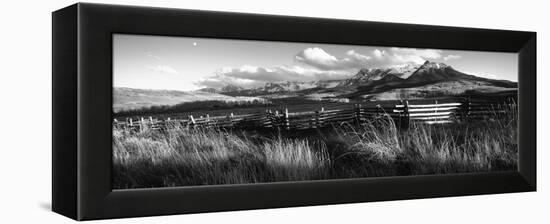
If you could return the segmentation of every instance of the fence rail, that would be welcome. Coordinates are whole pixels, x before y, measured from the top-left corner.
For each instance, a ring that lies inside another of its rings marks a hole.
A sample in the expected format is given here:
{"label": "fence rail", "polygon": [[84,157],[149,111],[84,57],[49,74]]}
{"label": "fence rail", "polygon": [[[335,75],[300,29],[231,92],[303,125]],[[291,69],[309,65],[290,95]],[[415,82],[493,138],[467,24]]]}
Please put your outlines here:
{"label": "fence rail", "polygon": [[369,120],[378,119],[383,116],[390,117],[399,127],[406,128],[412,123],[439,124],[491,119],[506,114],[513,103],[509,102],[487,101],[475,101],[467,100],[455,102],[440,103],[436,100],[428,104],[415,104],[411,101],[402,101],[393,105],[382,105],[369,106],[356,104],[354,109],[326,110],[322,107],[319,111],[291,112],[287,109],[281,110],[268,110],[264,113],[237,115],[229,114],[225,116],[204,116],[194,117],[190,115],[186,118],[172,119],[170,117],[161,119],[152,117],[136,119],[127,118],[122,121],[114,119],[113,123],[115,127],[135,130],[150,129],[160,129],[176,125],[189,128],[214,126],[224,128],[275,128],[283,130],[301,130],[319,128],[345,122],[364,122]]}

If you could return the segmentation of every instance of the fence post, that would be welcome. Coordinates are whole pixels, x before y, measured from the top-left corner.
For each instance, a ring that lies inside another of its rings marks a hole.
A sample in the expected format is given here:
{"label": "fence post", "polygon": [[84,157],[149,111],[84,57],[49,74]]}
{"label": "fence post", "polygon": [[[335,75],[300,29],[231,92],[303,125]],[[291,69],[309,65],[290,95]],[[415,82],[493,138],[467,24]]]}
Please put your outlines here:
{"label": "fence post", "polygon": [[469,121],[470,117],[471,105],[470,97],[468,97],[466,102],[464,106],[464,116],[463,120],[465,121]]}
{"label": "fence post", "polygon": [[435,123],[437,123],[438,119],[437,120],[438,114],[437,116],[438,110],[438,102],[439,101],[435,100],[435,106],[436,104],[435,111]]}
{"label": "fence post", "polygon": [[361,113],[362,115],[361,110],[362,112],[361,104],[356,104],[356,109],[355,116],[357,124],[360,125],[361,123]]}
{"label": "fence post", "polygon": [[323,127],[322,121],[323,123],[322,117],[324,113],[324,107],[321,107],[321,111],[317,111],[316,122],[315,126],[318,127]]}
{"label": "fence post", "polygon": [[400,100],[400,105],[404,106],[403,107],[401,112],[399,112],[399,126],[402,127],[403,127],[403,123],[406,121],[404,121],[405,117],[405,104],[403,100]]}
{"label": "fence post", "polygon": [[410,124],[410,120],[409,105],[409,101],[407,101],[409,100],[405,101],[404,110],[404,122],[402,124],[402,128],[407,129],[409,128]]}
{"label": "fence post", "polygon": [[124,125],[125,130],[132,130],[133,126],[132,118],[126,118],[126,121]]}
{"label": "fence post", "polygon": [[143,117],[141,117],[140,128],[140,130],[144,130],[145,126],[145,121]]}
{"label": "fence post", "polygon": [[234,127],[234,119],[233,121],[234,117],[234,114],[232,113],[230,113],[230,118],[229,116],[231,127]]}
{"label": "fence post", "polygon": [[278,133],[280,133],[280,119],[279,110],[275,110],[274,123],[276,124],[274,124],[277,128]]}
{"label": "fence post", "polygon": [[190,127],[194,127],[195,125],[195,120],[192,115],[189,115],[188,119],[189,118],[188,128],[190,125]]}
{"label": "fence post", "polygon": [[266,120],[263,124],[265,128],[266,127],[267,128],[271,126],[270,110],[266,109]]}
{"label": "fence post", "polygon": [[284,125],[285,123],[285,128],[286,130],[290,130],[290,125],[288,112],[288,108],[285,108],[285,113],[284,115],[285,119],[284,123],[285,121]]}

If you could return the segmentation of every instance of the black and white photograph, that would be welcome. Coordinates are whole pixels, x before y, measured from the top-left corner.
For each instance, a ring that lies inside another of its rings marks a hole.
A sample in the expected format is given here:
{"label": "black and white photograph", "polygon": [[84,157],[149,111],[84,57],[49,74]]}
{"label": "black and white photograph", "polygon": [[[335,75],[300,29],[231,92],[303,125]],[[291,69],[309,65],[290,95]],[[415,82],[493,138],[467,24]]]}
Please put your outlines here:
{"label": "black and white photograph", "polygon": [[514,53],[396,47],[265,41],[128,34],[113,34],[112,147],[113,173],[112,188],[121,189],[259,183],[381,177],[505,171],[517,170],[518,150],[517,130],[518,56]]}
{"label": "black and white photograph", "polygon": [[2,1],[2,110],[2,142],[0,223],[118,223],[280,224],[289,223],[337,224],[343,222],[449,224],[536,224],[548,219],[547,205],[550,200],[550,143],[545,139],[550,122],[549,86],[550,32],[548,7],[543,1],[525,0],[497,4],[491,1],[468,0],[458,1],[418,0],[361,1],[271,0],[208,0],[192,1],[170,0],[89,0],[85,2],[55,0],[47,1]]}

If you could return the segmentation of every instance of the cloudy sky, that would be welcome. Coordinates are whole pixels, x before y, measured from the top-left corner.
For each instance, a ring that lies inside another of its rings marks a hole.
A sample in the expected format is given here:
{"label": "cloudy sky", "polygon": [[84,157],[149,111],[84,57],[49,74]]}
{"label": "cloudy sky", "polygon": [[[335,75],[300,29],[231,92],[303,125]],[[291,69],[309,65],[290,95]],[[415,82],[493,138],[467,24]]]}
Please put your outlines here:
{"label": "cloudy sky", "polygon": [[263,85],[267,82],[327,80],[348,78],[356,74],[360,68],[381,68],[404,65],[410,63],[422,63],[427,60],[445,63],[464,73],[497,79],[517,80],[517,53],[504,53],[403,48],[305,43],[253,41],[218,39],[115,34],[113,38],[114,86],[149,89],[164,89],[188,91],[208,87],[218,88],[230,84],[246,87],[255,87]]}

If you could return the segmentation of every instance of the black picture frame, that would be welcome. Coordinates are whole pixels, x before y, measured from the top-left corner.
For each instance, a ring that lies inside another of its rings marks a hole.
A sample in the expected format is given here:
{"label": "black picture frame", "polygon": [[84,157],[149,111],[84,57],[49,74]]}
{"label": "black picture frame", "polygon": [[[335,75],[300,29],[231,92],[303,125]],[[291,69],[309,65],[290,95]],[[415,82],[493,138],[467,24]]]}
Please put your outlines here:
{"label": "black picture frame", "polygon": [[[372,22],[203,11],[79,3],[56,11],[52,13],[53,31],[53,112],[53,178],[52,207],[53,211],[77,220],[159,215],[314,205],[485,194],[536,191],[536,32],[529,32]],[[519,171],[480,173],[370,178],[235,185],[226,185],[120,190],[111,190],[112,104],[112,33],[239,39],[406,47],[507,52],[518,52],[519,112]]]}

